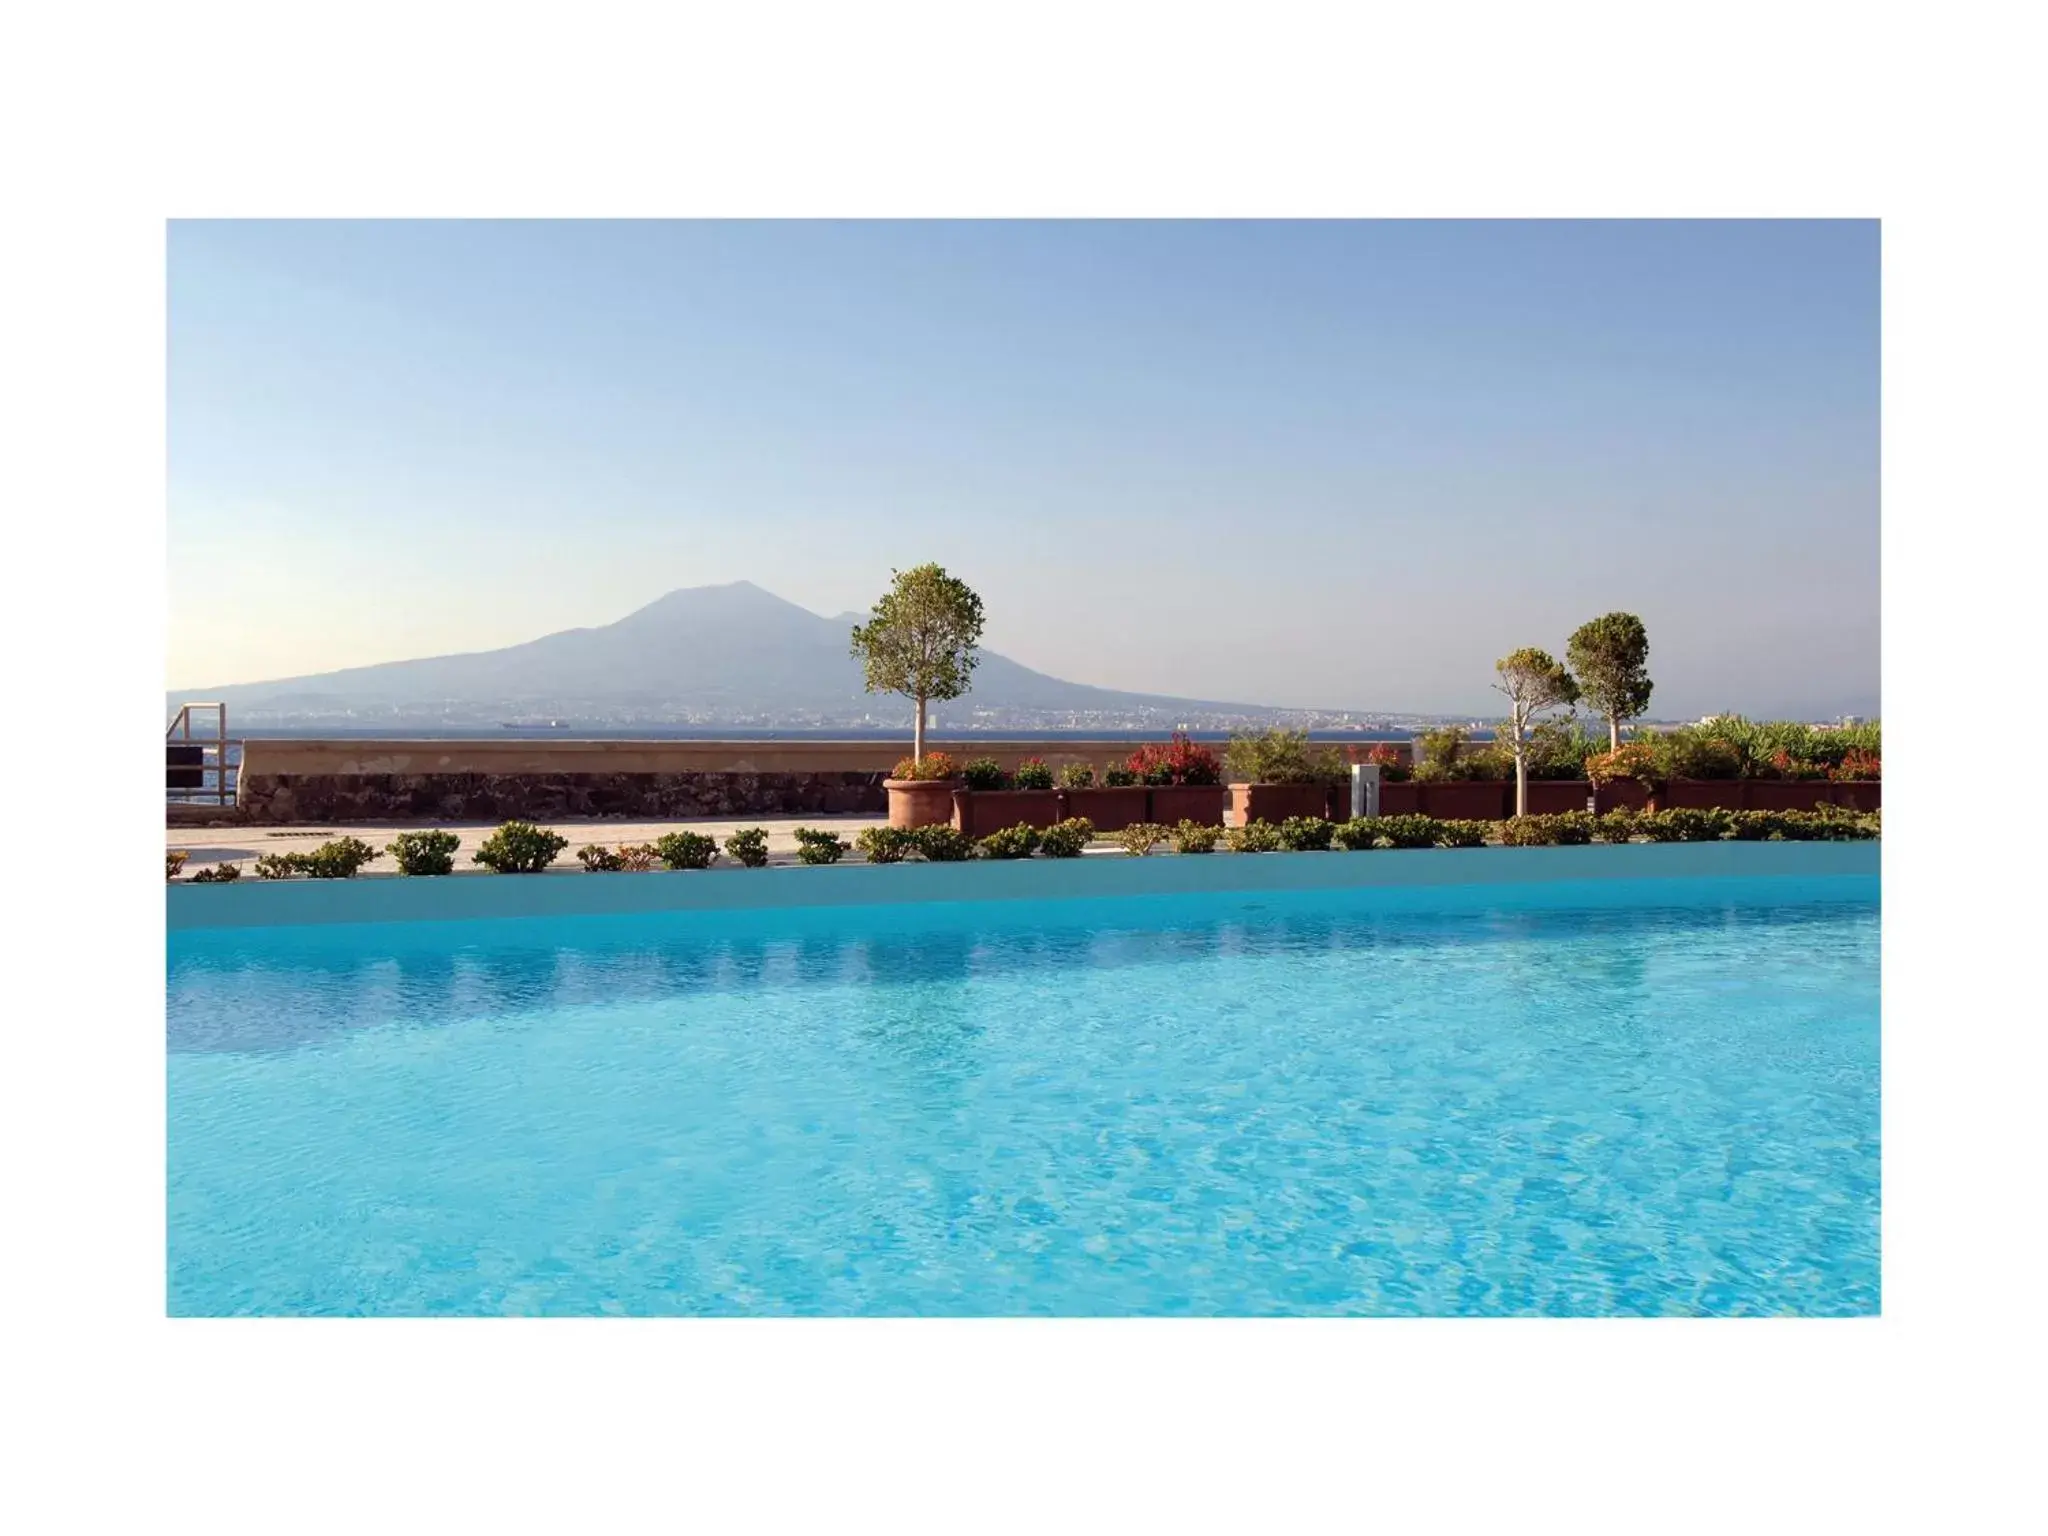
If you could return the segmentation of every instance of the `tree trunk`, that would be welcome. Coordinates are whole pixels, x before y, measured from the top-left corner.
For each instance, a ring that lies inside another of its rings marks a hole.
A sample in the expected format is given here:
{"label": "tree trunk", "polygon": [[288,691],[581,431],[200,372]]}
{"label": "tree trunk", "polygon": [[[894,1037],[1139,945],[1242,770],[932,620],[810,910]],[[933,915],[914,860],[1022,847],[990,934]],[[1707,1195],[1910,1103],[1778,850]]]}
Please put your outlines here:
{"label": "tree trunk", "polygon": [[926,698],[918,697],[914,733],[913,761],[921,762],[923,756],[927,703]]}
{"label": "tree trunk", "polygon": [[1515,755],[1516,783],[1515,815],[1519,817],[1526,814],[1526,798],[1527,782],[1526,759],[1524,752],[1518,750]]}
{"label": "tree trunk", "polygon": [[1618,751],[1620,743],[1619,738],[1619,717],[1615,715],[1609,715],[1610,731],[1610,751]]}

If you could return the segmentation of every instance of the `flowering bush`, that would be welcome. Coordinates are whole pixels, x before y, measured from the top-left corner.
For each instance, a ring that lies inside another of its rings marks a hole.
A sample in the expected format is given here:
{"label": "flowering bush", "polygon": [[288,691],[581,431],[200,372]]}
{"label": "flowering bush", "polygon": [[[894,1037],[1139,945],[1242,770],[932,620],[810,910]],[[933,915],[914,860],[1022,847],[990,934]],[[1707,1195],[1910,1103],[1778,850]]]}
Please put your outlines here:
{"label": "flowering bush", "polygon": [[1094,770],[1091,765],[1084,763],[1068,763],[1059,770],[1058,779],[1060,786],[1067,789],[1085,789],[1094,786]]}
{"label": "flowering bush", "polygon": [[1762,776],[1801,781],[1819,780],[1828,777],[1828,770],[1825,764],[1811,759],[1795,756],[1787,749],[1778,749],[1768,757],[1769,773]]}
{"label": "flowering bush", "polygon": [[1052,769],[1041,759],[1035,757],[1022,761],[1011,777],[1012,786],[1019,790],[1045,791],[1053,789],[1055,781]]}
{"label": "flowering bush", "polygon": [[906,757],[897,763],[891,776],[900,781],[923,782],[954,779],[961,776],[961,771],[951,754],[939,751],[925,753],[921,761]]}
{"label": "flowering bush", "polygon": [[1135,782],[1166,785],[1213,785],[1222,783],[1222,762],[1213,750],[1192,740],[1183,732],[1175,732],[1168,743],[1147,743],[1130,756],[1125,766]]}
{"label": "flowering bush", "polygon": [[1829,777],[1837,781],[1877,782],[1881,780],[1881,759],[1878,754],[1852,748],[1830,772]]}
{"label": "flowering bush", "polygon": [[1348,762],[1378,766],[1382,782],[1404,782],[1412,778],[1412,769],[1403,753],[1390,743],[1380,743],[1362,751],[1355,747],[1347,749]]}
{"label": "flowering bush", "polygon": [[1630,742],[1613,751],[1595,755],[1587,759],[1585,770],[1588,778],[1596,785],[1631,779],[1647,785],[1654,785],[1664,777],[1662,754],[1649,742]]}

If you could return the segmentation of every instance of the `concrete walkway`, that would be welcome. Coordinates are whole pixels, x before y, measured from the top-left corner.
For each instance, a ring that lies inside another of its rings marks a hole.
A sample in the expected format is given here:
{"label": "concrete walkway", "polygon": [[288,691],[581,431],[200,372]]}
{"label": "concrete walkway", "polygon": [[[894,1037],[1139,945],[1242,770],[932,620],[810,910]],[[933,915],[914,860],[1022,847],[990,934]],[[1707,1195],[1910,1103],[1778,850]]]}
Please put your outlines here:
{"label": "concrete walkway", "polygon": [[[371,825],[334,823],[315,827],[167,827],[166,850],[182,849],[189,853],[185,873],[217,863],[251,864],[264,853],[308,850],[333,839],[354,836],[379,850],[379,858],[364,868],[369,872],[396,872],[395,862],[382,851],[399,831],[435,829],[453,832],[462,840],[456,856],[457,869],[471,868],[471,854],[497,828],[498,822],[458,823],[419,822]],[[772,863],[794,861],[794,829],[802,825],[832,830],[850,843],[864,827],[886,825],[885,815],[820,815],[664,822],[597,821],[565,819],[543,824],[570,840],[555,865],[580,869],[577,850],[593,843],[615,848],[622,843],[651,843],[667,832],[687,830],[713,836],[721,844],[720,864],[729,861],[723,851],[724,838],[743,827],[758,826],[767,829]],[[858,855],[849,851],[847,861],[857,861]]]}

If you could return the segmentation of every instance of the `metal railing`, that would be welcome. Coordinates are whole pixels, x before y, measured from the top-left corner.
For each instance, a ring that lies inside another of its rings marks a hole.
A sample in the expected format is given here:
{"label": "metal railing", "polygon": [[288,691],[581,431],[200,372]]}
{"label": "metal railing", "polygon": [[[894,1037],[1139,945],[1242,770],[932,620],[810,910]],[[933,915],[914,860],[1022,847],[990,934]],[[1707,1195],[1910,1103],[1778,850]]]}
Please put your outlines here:
{"label": "metal railing", "polygon": [[[236,802],[240,742],[229,738],[226,704],[215,702],[191,702],[181,705],[166,730],[166,796],[170,802],[230,805]],[[194,711],[214,711],[214,730],[210,735],[194,733],[192,716]]]}

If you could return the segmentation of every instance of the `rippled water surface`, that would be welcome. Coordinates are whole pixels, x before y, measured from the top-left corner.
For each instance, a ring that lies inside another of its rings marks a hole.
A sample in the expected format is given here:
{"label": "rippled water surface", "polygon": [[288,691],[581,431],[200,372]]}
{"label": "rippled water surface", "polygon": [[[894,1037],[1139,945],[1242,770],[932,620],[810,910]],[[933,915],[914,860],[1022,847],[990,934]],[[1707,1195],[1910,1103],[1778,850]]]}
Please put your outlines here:
{"label": "rippled water surface", "polygon": [[725,928],[700,916],[176,933],[169,960],[169,1309],[176,1314],[1859,1314],[1879,1304],[1879,927],[1874,878],[1864,900],[1731,907],[1707,898],[1644,910],[1385,913],[1357,895],[1117,905],[996,903],[913,929],[874,909]]}

